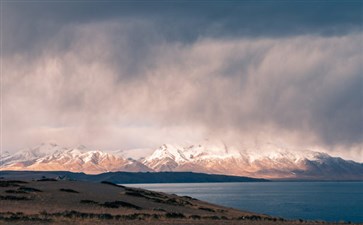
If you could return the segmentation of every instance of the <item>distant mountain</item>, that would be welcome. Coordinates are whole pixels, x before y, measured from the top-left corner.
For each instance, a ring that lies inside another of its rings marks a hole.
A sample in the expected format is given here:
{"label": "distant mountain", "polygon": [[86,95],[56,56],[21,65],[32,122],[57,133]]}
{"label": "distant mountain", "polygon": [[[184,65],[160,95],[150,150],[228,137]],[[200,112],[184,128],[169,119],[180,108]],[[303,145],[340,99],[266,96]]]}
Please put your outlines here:
{"label": "distant mountain", "polygon": [[195,145],[183,146],[164,144],[148,156],[135,159],[130,157],[131,150],[126,151],[106,152],[98,150],[88,150],[83,145],[76,148],[66,148],[53,144],[45,144],[13,154],[6,153],[0,156],[1,163],[0,170],[24,170],[47,171],[64,171],[81,172],[92,174],[121,171],[134,172],[153,172],[190,171],[204,173],[266,178],[271,179],[308,179],[331,180],[363,180],[363,164],[337,157],[333,157],[325,153],[312,151],[305,149],[293,149],[270,143],[262,144],[251,147],[241,146],[237,148],[220,143],[214,144],[203,143]]}
{"label": "distant mountain", "polygon": [[271,144],[265,144],[256,146],[252,149],[246,148],[239,149],[231,148],[223,144],[210,146],[200,145],[193,145],[185,147],[170,145],[164,145],[159,148],[150,156],[143,160],[143,163],[155,171],[190,171],[207,173],[224,174],[275,179],[312,179],[335,180],[363,180],[363,164],[337,157],[332,157],[325,153],[317,152],[301,149],[287,149],[282,146],[278,146]]}
{"label": "distant mountain", "polygon": [[51,143],[42,143],[42,144],[33,148],[24,150],[23,151],[19,151],[14,154],[11,154],[8,152],[3,153],[0,158],[1,166],[4,167],[8,166],[22,168],[29,166],[30,166],[35,163],[38,159],[44,157],[53,152],[61,150],[63,148],[55,144]]}
{"label": "distant mountain", "polygon": [[61,147],[55,144],[42,144],[34,148],[19,152],[18,152],[13,155],[8,154],[1,158],[1,170],[24,170],[47,171],[61,171],[84,172],[92,174],[113,171],[121,171],[138,172],[151,171],[149,168],[138,161],[131,159],[124,159],[123,157],[97,150],[93,150],[91,151],[87,150],[85,146],[81,146],[71,149]]}
{"label": "distant mountain", "polygon": [[1,178],[27,180],[47,178],[69,180],[87,181],[96,182],[108,181],[110,182],[119,184],[138,183],[192,183],[215,182],[266,182],[269,180],[245,177],[210,174],[187,172],[111,172],[93,175],[82,173],[76,173],[65,171],[1,171]]}

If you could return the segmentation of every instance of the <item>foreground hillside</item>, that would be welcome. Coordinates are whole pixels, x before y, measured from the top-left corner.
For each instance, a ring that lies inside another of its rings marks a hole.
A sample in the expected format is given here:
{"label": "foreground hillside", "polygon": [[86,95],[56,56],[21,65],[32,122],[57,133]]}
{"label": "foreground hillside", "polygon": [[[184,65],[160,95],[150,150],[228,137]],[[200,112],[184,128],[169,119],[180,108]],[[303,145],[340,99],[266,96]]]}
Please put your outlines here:
{"label": "foreground hillside", "polygon": [[123,186],[118,186],[108,182],[94,183],[75,181],[59,181],[48,178],[35,181],[0,180],[0,197],[1,201],[0,214],[0,224],[20,224],[24,225],[51,224],[130,224],[131,220],[133,224],[212,224],[287,224],[318,224],[314,222],[298,221],[289,221],[264,215],[240,211],[211,204],[186,196],[179,196]]}

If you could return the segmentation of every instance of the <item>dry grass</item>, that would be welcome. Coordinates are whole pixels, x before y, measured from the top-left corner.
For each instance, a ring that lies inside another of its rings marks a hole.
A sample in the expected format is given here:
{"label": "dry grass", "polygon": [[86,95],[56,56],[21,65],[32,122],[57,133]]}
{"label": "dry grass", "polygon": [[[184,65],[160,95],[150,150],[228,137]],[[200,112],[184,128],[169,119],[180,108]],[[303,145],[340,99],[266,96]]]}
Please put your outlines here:
{"label": "dry grass", "polygon": [[264,215],[236,210],[211,204],[186,196],[179,196],[139,189],[115,185],[111,183],[92,183],[76,181],[60,181],[48,180],[25,182],[0,180],[0,224],[28,225],[53,224],[59,225],[66,224],[77,224],[81,225],[92,224],[104,225],[125,224],[142,225],[163,224],[167,225],[172,224],[220,225],[249,224],[261,224],[265,225],[272,224],[319,224],[323,222],[289,221]]}

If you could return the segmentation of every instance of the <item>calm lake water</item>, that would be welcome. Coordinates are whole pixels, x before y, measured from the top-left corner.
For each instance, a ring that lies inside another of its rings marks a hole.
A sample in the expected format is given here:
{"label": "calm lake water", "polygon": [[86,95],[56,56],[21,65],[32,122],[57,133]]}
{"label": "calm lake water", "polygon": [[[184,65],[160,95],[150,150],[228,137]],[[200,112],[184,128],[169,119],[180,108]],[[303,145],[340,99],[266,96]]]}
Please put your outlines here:
{"label": "calm lake water", "polygon": [[363,222],[363,182],[272,182],[256,183],[252,182],[250,183],[198,183],[164,184],[128,184],[126,186],[139,187],[152,190],[191,196],[198,199],[225,206],[255,212],[291,219],[298,219],[334,221],[342,221]]}

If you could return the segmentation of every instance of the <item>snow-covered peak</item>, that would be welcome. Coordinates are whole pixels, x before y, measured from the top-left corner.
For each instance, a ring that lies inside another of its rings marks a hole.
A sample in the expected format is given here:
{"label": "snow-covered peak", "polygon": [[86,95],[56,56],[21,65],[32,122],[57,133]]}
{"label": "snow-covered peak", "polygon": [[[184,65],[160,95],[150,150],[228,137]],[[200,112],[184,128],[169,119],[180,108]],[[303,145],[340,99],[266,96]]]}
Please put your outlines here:
{"label": "snow-covered peak", "polygon": [[172,144],[165,144],[154,150],[150,149],[137,149],[138,154],[149,156],[141,159],[126,157],[134,154],[134,150],[120,150],[112,152],[106,152],[99,150],[89,150],[82,145],[75,148],[65,148],[55,144],[47,143],[12,154],[1,154],[0,170],[64,170],[76,172],[97,173],[112,171],[188,171],[258,177],[271,178],[314,177],[325,176],[335,176],[330,172],[335,170],[335,174],[344,174],[348,177],[362,177],[363,171],[363,164],[345,161],[340,158],[335,158],[325,153],[270,142],[245,145],[227,145],[222,142],[214,142],[208,141],[195,144],[176,145]]}
{"label": "snow-covered peak", "polygon": [[148,167],[138,162],[125,159],[119,155],[117,155],[99,150],[89,150],[83,146],[81,146],[74,148],[63,148],[57,145],[42,144],[31,149],[16,153],[7,157],[1,157],[1,165],[0,169],[17,170],[38,170],[45,171],[49,170],[81,172],[95,174],[104,172],[115,171],[151,171]]}
{"label": "snow-covered peak", "polygon": [[78,148],[70,149],[65,149],[62,151],[57,151],[54,153],[46,156],[39,160],[54,160],[56,159],[61,160],[59,159],[68,160],[79,160],[85,163],[89,163],[88,162],[96,164],[102,161],[107,160],[122,160],[124,159],[120,156],[116,156],[112,154],[108,153],[98,150],[87,150],[86,148],[82,148],[76,147]]}
{"label": "snow-covered peak", "polygon": [[253,145],[247,145],[241,146],[240,151],[241,156],[247,159],[252,162],[265,159],[276,160],[282,159],[294,162],[297,162],[308,159],[309,160],[314,160],[320,155],[324,153],[317,152],[304,148],[300,148],[268,142],[266,143],[260,143]]}
{"label": "snow-covered peak", "polygon": [[64,150],[64,148],[56,144],[52,143],[42,143],[40,145],[17,152],[13,154],[7,154],[1,155],[1,159],[0,159],[2,166],[6,165],[10,163],[21,162],[30,163],[40,158],[52,153],[59,151]]}
{"label": "snow-covered peak", "polygon": [[49,142],[50,143],[41,143],[40,145],[30,148],[26,150],[21,151],[24,152],[31,152],[36,155],[38,156],[40,155],[44,155],[49,153],[53,153],[53,152],[66,149],[66,148],[59,145],[58,144]]}
{"label": "snow-covered peak", "polygon": [[160,147],[154,151],[152,155],[146,158],[145,162],[150,162],[156,160],[169,159],[174,161],[179,164],[182,163],[195,161],[205,159],[222,159],[235,157],[239,157],[239,152],[234,149],[229,149],[224,145],[211,145],[205,146],[201,144],[184,146],[167,144],[165,144]]}
{"label": "snow-covered peak", "polygon": [[156,149],[152,155],[147,158],[147,161],[157,160],[166,159],[170,159],[176,161],[182,161],[186,160],[182,153],[181,148],[178,146],[174,146],[169,144],[165,144]]}
{"label": "snow-covered peak", "polygon": [[145,158],[142,162],[149,167],[157,171],[172,171],[176,170],[203,171],[206,169],[220,173],[220,171],[226,171],[229,166],[233,166],[228,173],[232,174],[238,171],[250,170],[249,172],[256,172],[261,169],[270,169],[274,168],[280,170],[301,169],[305,164],[305,160],[316,161],[324,160],[324,153],[317,152],[306,149],[294,148],[279,144],[275,144],[270,142],[264,143],[259,143],[255,145],[229,146],[222,142],[205,142],[201,144],[181,146],[179,145],[165,144],[156,149],[149,157]]}
{"label": "snow-covered peak", "polygon": [[120,156],[126,159],[130,159],[137,160],[143,159],[150,155],[154,152],[154,149],[150,148],[139,148],[135,149],[132,149],[118,150],[110,152],[112,154],[117,155],[115,156]]}

